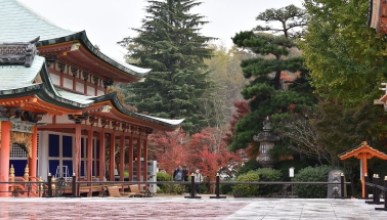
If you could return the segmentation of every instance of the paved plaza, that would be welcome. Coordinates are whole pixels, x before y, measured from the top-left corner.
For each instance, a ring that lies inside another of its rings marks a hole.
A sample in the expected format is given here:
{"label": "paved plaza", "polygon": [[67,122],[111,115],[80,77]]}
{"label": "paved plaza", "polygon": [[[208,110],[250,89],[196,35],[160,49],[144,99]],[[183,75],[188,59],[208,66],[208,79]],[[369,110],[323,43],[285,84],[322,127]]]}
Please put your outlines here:
{"label": "paved plaza", "polygon": [[105,219],[109,220],[124,219],[158,219],[203,220],[207,219],[216,220],[221,219],[232,220],[283,219],[364,219],[387,220],[387,212],[374,210],[375,207],[384,207],[381,205],[376,206],[365,204],[364,200],[351,199],[269,199],[263,198],[241,199],[237,198],[215,199],[210,199],[206,196],[201,199],[186,199],[181,196],[178,197],[129,198],[37,198],[29,199],[9,198],[0,200],[0,219],[21,220],[25,220],[42,219],[46,220],[65,219]]}

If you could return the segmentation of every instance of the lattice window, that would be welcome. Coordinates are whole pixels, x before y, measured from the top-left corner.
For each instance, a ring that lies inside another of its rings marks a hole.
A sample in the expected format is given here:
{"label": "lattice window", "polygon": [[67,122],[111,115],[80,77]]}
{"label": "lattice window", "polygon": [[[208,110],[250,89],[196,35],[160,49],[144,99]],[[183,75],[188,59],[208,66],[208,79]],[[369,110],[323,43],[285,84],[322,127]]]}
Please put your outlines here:
{"label": "lattice window", "polygon": [[10,154],[10,157],[13,158],[26,158],[27,156],[27,154],[25,150],[21,148],[18,144],[13,144],[12,147]]}

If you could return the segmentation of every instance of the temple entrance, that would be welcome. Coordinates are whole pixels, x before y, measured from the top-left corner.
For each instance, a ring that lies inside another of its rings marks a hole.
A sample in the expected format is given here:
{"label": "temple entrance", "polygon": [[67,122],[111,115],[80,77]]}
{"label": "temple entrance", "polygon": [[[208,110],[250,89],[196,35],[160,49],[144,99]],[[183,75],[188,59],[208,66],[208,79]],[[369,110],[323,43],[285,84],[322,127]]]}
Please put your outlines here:
{"label": "temple entrance", "polygon": [[17,131],[11,131],[11,143],[10,158],[9,162],[10,168],[12,164],[15,169],[15,176],[23,176],[24,174],[24,170],[28,163],[28,158],[31,157],[32,135],[32,133],[21,132]]}
{"label": "temple entrance", "polygon": [[13,166],[15,170],[15,176],[23,176],[24,174],[24,170],[26,166],[28,163],[28,152],[27,152],[25,147],[23,144],[13,143],[11,148],[10,157],[10,164],[9,162],[10,167]]}

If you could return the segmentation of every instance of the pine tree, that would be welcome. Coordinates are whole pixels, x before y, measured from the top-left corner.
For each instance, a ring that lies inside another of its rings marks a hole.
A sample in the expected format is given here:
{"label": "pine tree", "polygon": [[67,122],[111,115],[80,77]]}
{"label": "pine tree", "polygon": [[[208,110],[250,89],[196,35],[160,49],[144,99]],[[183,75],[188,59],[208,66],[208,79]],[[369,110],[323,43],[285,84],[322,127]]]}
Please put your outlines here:
{"label": "pine tree", "polygon": [[199,33],[201,26],[209,22],[203,20],[203,16],[196,14],[190,13],[191,9],[202,4],[194,0],[170,0],[154,1],[148,0],[149,5],[146,8],[147,15],[143,21],[141,29],[134,29],[138,34],[138,36],[125,38],[118,43],[128,49],[128,54],[129,60],[136,62],[136,65],[147,68],[151,68],[152,72],[147,76],[144,82],[139,82],[128,84],[125,88],[129,104],[137,107],[139,112],[148,112],[150,115],[174,119],[175,118],[186,118],[182,126],[187,132],[191,133],[195,132],[208,125],[202,116],[203,110],[201,106],[201,97],[205,90],[212,85],[207,78],[206,66],[203,59],[211,58],[213,51],[207,47],[207,43],[213,38],[203,36]]}
{"label": "pine tree", "polygon": [[[283,26],[282,31],[285,35],[274,35],[263,32],[272,31],[277,32],[280,30],[259,26],[253,31],[247,31],[237,34],[233,39],[234,44],[257,54],[255,58],[243,60],[241,64],[245,78],[250,79],[250,83],[243,88],[242,93],[243,97],[248,100],[251,112],[240,120],[238,122],[235,127],[236,134],[233,138],[233,142],[228,146],[232,150],[242,149],[247,147],[253,140],[253,136],[262,131],[262,122],[268,115],[278,120],[283,117],[288,116],[289,111],[294,111],[301,110],[304,106],[311,105],[316,101],[310,90],[308,95],[308,82],[305,78],[307,74],[302,70],[301,79],[295,80],[292,86],[285,86],[286,80],[281,79],[282,73],[295,72],[303,68],[303,60],[300,56],[294,57],[287,57],[291,49],[297,46],[294,40],[288,37],[297,35],[292,30],[292,28],[304,26],[304,11],[292,5],[279,9],[270,9],[260,14],[256,19],[260,21],[270,22],[277,21],[281,22]],[[288,140],[281,139],[282,145],[285,146]]]}

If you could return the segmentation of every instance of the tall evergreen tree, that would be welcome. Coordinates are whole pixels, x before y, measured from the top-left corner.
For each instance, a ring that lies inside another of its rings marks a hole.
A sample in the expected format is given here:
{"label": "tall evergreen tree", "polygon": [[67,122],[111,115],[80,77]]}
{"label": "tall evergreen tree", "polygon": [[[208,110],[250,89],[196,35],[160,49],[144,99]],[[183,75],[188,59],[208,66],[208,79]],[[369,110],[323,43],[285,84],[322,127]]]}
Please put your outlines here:
{"label": "tall evergreen tree", "polygon": [[128,94],[126,101],[138,108],[139,112],[147,112],[151,115],[161,117],[172,118],[186,118],[182,126],[188,133],[199,132],[201,128],[208,125],[202,116],[201,97],[204,92],[212,84],[206,78],[207,74],[204,59],[211,58],[213,51],[207,47],[207,43],[213,38],[203,36],[199,33],[201,26],[209,22],[203,20],[203,16],[196,14],[190,13],[191,9],[202,4],[194,0],[148,0],[149,5],[146,8],[147,16],[143,20],[141,29],[133,29],[138,33],[138,37],[128,37],[117,43],[128,49],[128,56],[130,61],[136,61],[136,65],[147,68],[151,68],[152,72],[147,76],[144,82],[132,83],[124,87],[125,93]]}
{"label": "tall evergreen tree", "polygon": [[[242,91],[243,96],[249,103],[251,112],[240,120],[236,125],[235,130],[236,134],[233,138],[233,140],[229,147],[231,150],[235,150],[247,147],[253,140],[253,136],[262,131],[262,123],[266,116],[270,116],[276,119],[283,117],[288,116],[287,112],[300,110],[304,105],[312,105],[316,101],[311,92],[308,93],[308,82],[305,78],[307,74],[304,70],[301,75],[302,79],[297,80],[295,84],[288,88],[285,85],[285,81],[281,79],[281,74],[285,71],[294,72],[302,69],[304,60],[300,57],[286,57],[290,54],[290,49],[296,47],[295,41],[288,36],[294,36],[292,29],[296,27],[303,27],[305,18],[303,10],[291,5],[284,8],[278,9],[270,9],[260,14],[256,20],[268,22],[278,21],[282,23],[282,31],[285,35],[272,35],[264,32],[272,30],[276,32],[280,30],[259,26],[253,31],[247,31],[237,34],[233,39],[234,44],[238,46],[249,50],[257,54],[257,57],[251,59],[243,60],[241,64],[245,78],[250,79],[250,84],[245,86]],[[282,139],[282,145],[286,146],[286,140]],[[295,105],[295,109],[291,108]]]}
{"label": "tall evergreen tree", "polygon": [[352,0],[348,1],[326,0],[305,0],[305,6],[310,18],[308,22],[308,30],[300,44],[307,66],[311,73],[311,84],[315,87],[318,94],[327,100],[335,100],[342,103],[347,107],[360,105],[366,100],[371,101],[374,99],[379,98],[381,94],[378,90],[377,82],[382,82],[386,80],[387,65],[386,44],[387,36],[383,34],[378,34],[372,29],[366,26],[370,7],[369,1],[364,1]]}

